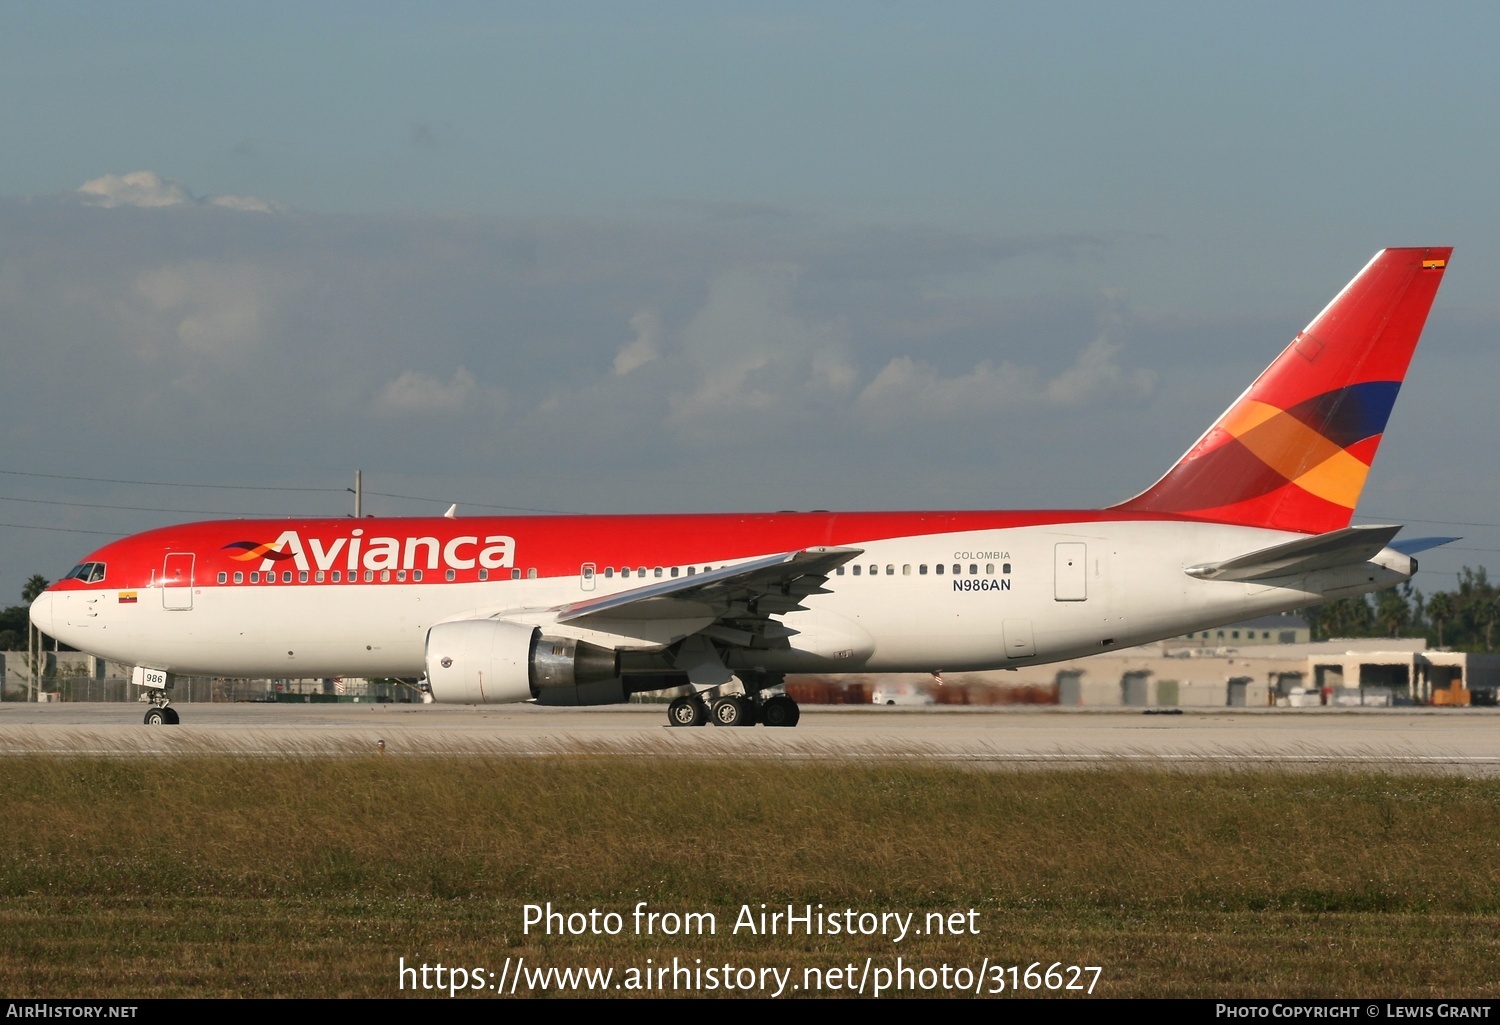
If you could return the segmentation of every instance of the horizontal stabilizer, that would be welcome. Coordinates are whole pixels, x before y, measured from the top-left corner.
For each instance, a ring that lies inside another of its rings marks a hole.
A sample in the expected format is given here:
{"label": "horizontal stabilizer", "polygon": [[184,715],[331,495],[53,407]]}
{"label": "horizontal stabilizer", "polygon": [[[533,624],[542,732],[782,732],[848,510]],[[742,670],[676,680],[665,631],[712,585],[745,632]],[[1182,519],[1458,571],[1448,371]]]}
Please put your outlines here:
{"label": "horizontal stabilizer", "polygon": [[1411,556],[1424,551],[1454,542],[1463,539],[1458,537],[1426,537],[1422,538],[1410,538],[1391,542],[1388,546],[1404,555]]}
{"label": "horizontal stabilizer", "polygon": [[1185,572],[1190,576],[1206,580],[1245,581],[1303,573],[1366,562],[1387,547],[1402,527],[1398,525],[1363,525],[1350,527],[1274,546],[1224,561],[1188,567]]}

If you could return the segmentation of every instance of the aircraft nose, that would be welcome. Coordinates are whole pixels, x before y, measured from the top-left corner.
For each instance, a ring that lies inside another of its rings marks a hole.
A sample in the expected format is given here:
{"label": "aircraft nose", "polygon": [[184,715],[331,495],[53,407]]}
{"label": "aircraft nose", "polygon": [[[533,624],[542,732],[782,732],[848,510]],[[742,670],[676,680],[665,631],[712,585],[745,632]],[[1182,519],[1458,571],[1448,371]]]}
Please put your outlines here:
{"label": "aircraft nose", "polygon": [[31,622],[38,630],[49,635],[53,635],[53,609],[54,595],[49,592],[44,592],[32,601],[29,613]]}

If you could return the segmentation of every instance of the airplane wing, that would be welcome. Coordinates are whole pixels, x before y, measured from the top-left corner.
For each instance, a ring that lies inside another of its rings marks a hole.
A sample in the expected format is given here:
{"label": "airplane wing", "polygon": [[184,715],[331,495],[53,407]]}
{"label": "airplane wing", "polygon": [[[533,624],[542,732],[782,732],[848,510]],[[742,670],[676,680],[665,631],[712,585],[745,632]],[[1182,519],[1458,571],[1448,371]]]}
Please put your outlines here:
{"label": "airplane wing", "polygon": [[1228,560],[1191,566],[1184,569],[1188,575],[1206,580],[1246,581],[1304,573],[1367,561],[1389,545],[1402,527],[1398,525],[1361,525],[1346,528],[1274,546]]}
{"label": "airplane wing", "polygon": [[556,622],[608,628],[604,621],[676,619],[711,617],[714,623],[701,632],[718,639],[747,645],[763,629],[769,615],[803,610],[800,600],[810,594],[824,593],[822,586],[830,572],[861,554],[863,549],[821,547],[764,557],[698,574],[671,579],[591,599],[570,603],[556,610]]}

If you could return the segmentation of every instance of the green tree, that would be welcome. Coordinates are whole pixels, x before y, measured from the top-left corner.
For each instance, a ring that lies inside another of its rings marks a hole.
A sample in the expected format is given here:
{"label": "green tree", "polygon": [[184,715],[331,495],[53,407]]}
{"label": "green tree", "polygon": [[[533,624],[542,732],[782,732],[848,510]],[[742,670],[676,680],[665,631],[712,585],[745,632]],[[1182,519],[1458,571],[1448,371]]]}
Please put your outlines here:
{"label": "green tree", "polygon": [[1330,602],[1318,607],[1317,619],[1319,638],[1323,640],[1338,637],[1362,637],[1370,635],[1374,622],[1374,610],[1365,596],[1355,596]]}
{"label": "green tree", "polygon": [[1436,629],[1436,643],[1439,648],[1444,647],[1444,625],[1453,619],[1455,612],[1455,605],[1452,594],[1440,591],[1433,594],[1426,604],[1426,610],[1427,616]]}
{"label": "green tree", "polygon": [[1413,616],[1410,601],[1410,583],[1401,588],[1392,588],[1379,593],[1375,613],[1382,635],[1394,638],[1401,636],[1411,623]]}
{"label": "green tree", "polygon": [[50,581],[39,574],[33,574],[28,580],[22,591],[23,601],[28,605],[36,599],[50,585]]}

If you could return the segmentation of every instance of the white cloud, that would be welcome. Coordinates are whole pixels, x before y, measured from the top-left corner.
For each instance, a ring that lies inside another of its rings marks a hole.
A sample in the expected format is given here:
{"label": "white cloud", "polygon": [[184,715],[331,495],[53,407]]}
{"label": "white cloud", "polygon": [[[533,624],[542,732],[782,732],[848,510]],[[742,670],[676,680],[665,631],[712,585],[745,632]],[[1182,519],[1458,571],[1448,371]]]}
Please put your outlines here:
{"label": "white cloud", "polygon": [[1155,389],[1156,373],[1145,369],[1124,370],[1115,358],[1121,346],[1101,335],[1080,352],[1073,366],[1047,383],[1046,394],[1048,401],[1061,406],[1077,406],[1099,402],[1138,401],[1149,397]]}
{"label": "white cloud", "polygon": [[760,418],[782,414],[803,413],[826,402],[846,398],[858,376],[849,356],[841,325],[832,321],[815,321],[796,313],[791,303],[796,282],[796,269],[784,265],[734,269],[713,280],[706,302],[681,333],[680,344],[692,377],[689,386],[671,393],[669,423],[692,432],[722,425],[744,413]]}
{"label": "white cloud", "polygon": [[931,366],[904,355],[891,360],[859,395],[855,406],[870,420],[883,423],[937,421],[1043,407],[1059,408],[1145,400],[1153,393],[1157,376],[1147,369],[1124,370],[1115,358],[1120,347],[1101,335],[1080,352],[1073,365],[1048,381],[1036,368],[982,361],[970,373],[945,378]]}
{"label": "white cloud", "polygon": [[1006,361],[998,365],[984,360],[967,374],[944,378],[931,366],[904,355],[891,360],[859,395],[856,405],[866,415],[878,421],[916,420],[925,421],[982,415],[1032,403],[1039,390],[1040,376],[1035,369],[1020,367]]}
{"label": "white cloud", "polygon": [[279,204],[253,196],[239,196],[226,195],[213,197],[208,200],[210,205],[247,212],[270,213],[282,211],[283,207]]}
{"label": "white cloud", "polygon": [[182,205],[195,200],[179,182],[162,178],[153,171],[139,171],[123,175],[108,174],[86,182],[77,190],[95,205],[110,207],[125,206],[148,207],[164,207]]}
{"label": "white cloud", "polygon": [[280,290],[278,278],[273,272],[254,264],[223,264],[206,261],[191,261],[162,267],[139,274],[133,287],[137,295],[144,299],[157,326],[148,325],[148,352],[160,355],[160,339],[163,328],[179,341],[178,353],[222,356],[258,347],[264,339],[266,317]]}
{"label": "white cloud", "polygon": [[636,331],[636,337],[619,351],[614,361],[614,374],[624,376],[657,358],[660,354],[660,337],[662,328],[660,317],[652,311],[640,311],[629,322]]}
{"label": "white cloud", "polygon": [[249,212],[271,213],[283,209],[279,204],[252,196],[197,197],[181,183],[148,170],[128,173],[124,175],[108,174],[85,182],[77,191],[91,205],[107,207],[133,207],[156,208],[190,205],[208,205]]}
{"label": "white cloud", "polygon": [[408,413],[455,412],[461,410],[480,389],[475,376],[464,367],[458,367],[449,381],[445,383],[419,371],[407,370],[386,385],[376,400],[376,407],[384,411]]}

